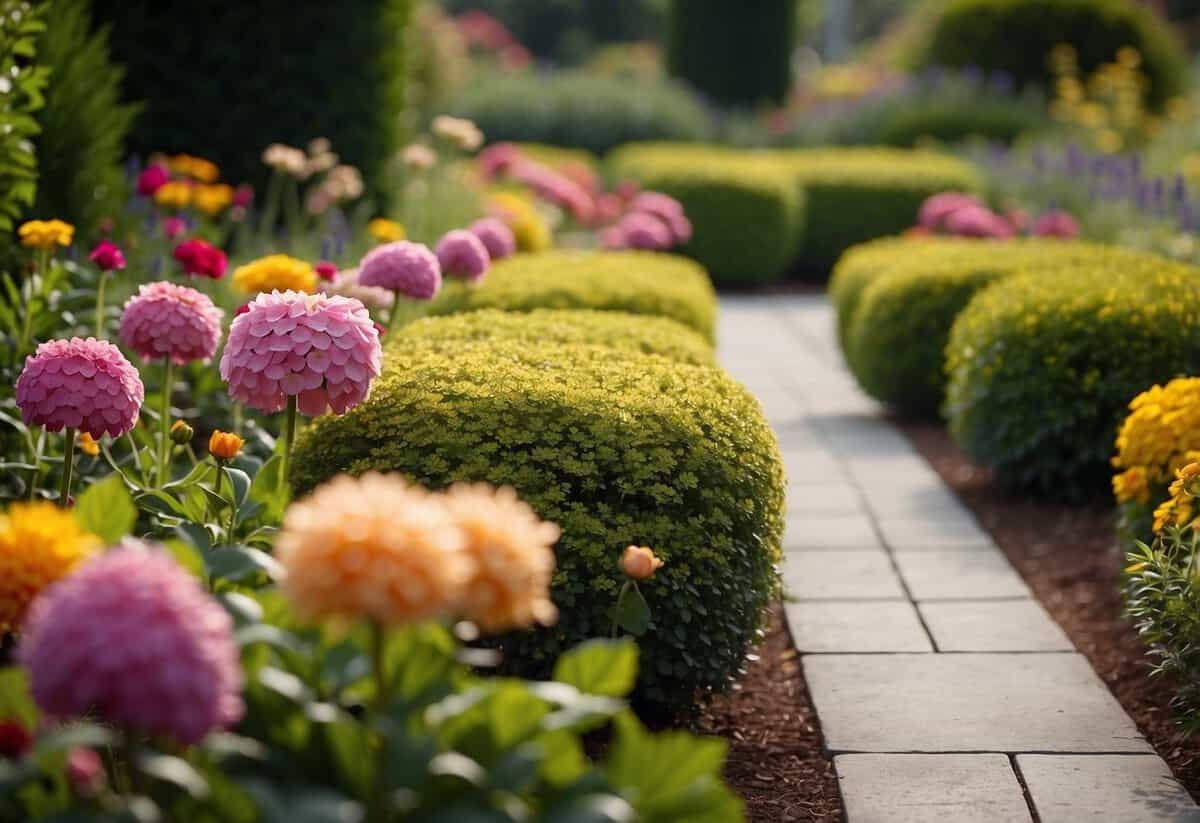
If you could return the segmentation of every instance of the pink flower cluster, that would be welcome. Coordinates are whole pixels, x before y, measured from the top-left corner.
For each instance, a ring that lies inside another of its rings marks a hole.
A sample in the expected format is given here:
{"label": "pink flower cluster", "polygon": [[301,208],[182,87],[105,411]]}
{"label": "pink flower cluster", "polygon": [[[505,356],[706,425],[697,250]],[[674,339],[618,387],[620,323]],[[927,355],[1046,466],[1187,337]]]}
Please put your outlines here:
{"label": "pink flower cluster", "polygon": [[51,432],[58,432],[67,427],[78,429],[97,439],[106,433],[115,438],[126,434],[137,422],[144,395],[144,387],[137,370],[112,343],[92,338],[52,341],[41,343],[33,356],[28,357],[16,384],[16,401],[25,424],[40,426]]}
{"label": "pink flower cluster", "polygon": [[692,227],[684,212],[682,205],[672,197],[658,192],[642,192],[633,197],[629,203],[628,212],[614,225],[604,230],[601,235],[601,246],[611,249],[631,248],[654,251],[664,251],[691,241]]}
{"label": "pink flower cluster", "polygon": [[39,707],[50,715],[66,718],[95,714],[114,726],[170,737],[185,745],[200,741],[212,730],[226,728],[241,719],[245,709],[240,696],[242,677],[230,616],[163,549],[128,540],[121,546],[83,565],[77,571],[46,589],[33,603],[18,646],[18,659],[29,671],[32,694]]}
{"label": "pink flower cluster", "polygon": [[567,211],[577,223],[587,225],[594,219],[595,207],[591,193],[577,182],[566,175],[543,164],[519,158],[511,167],[510,174],[513,179],[533,190],[537,196]]}
{"label": "pink flower cluster", "polygon": [[469,226],[469,231],[481,241],[492,261],[498,260],[511,256],[516,253],[517,246],[515,237],[511,229],[500,219],[493,217],[485,217],[477,220]]}
{"label": "pink flower cluster", "polygon": [[446,276],[463,279],[473,283],[481,280],[490,266],[490,256],[482,241],[473,233],[467,230],[457,229],[448,232],[437,242],[436,253],[442,271]]}
{"label": "pink flower cluster", "polygon": [[[927,198],[918,211],[918,226],[911,231],[916,234],[940,234],[976,238],[1009,239],[1026,230],[1027,221],[1023,213],[1016,211],[1002,216],[989,208],[975,195],[958,192],[943,192]],[[1028,234],[1038,237],[1076,238],[1079,233],[1079,224],[1069,213],[1052,210],[1037,218],[1028,228]]]}
{"label": "pink flower cluster", "polygon": [[442,280],[442,269],[437,256],[423,244],[407,241],[396,241],[375,247],[363,257],[358,270],[357,281],[360,286],[380,288],[416,300],[431,300],[440,289]]}
{"label": "pink flower cluster", "polygon": [[220,337],[223,312],[215,306],[210,298],[197,290],[164,281],[141,285],[137,294],[126,303],[120,322],[120,337],[123,345],[139,354],[146,362],[168,358],[180,365],[196,360],[208,361],[215,353]]}
{"label": "pink flower cluster", "polygon": [[277,291],[261,294],[234,318],[220,365],[220,375],[228,383],[231,396],[247,406],[269,414],[283,410],[290,396],[296,396],[300,412],[315,417],[331,409],[341,415],[367,398],[373,379],[380,374],[382,355],[378,332],[362,302],[345,297]]}

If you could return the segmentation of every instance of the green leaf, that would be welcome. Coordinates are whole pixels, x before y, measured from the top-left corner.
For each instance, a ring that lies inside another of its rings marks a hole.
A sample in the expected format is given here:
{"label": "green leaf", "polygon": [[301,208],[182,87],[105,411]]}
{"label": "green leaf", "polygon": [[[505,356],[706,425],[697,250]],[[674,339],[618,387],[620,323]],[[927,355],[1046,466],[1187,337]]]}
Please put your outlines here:
{"label": "green leaf", "polygon": [[207,781],[193,766],[181,758],[160,753],[144,752],[139,754],[137,761],[139,769],[148,776],[175,786],[193,797],[200,798],[207,796],[209,790]]}
{"label": "green leaf", "polygon": [[623,638],[618,640],[596,639],[584,642],[561,656],[555,665],[554,680],[574,686],[585,694],[609,697],[625,697],[631,692],[635,684],[637,675],[638,652],[636,642],[630,638]]}
{"label": "green leaf", "polygon": [[343,716],[334,722],[321,725],[332,756],[333,761],[342,782],[356,796],[368,796],[374,779],[373,757],[363,755],[371,750],[372,742],[365,726],[348,716]]}
{"label": "green leaf", "polygon": [[14,720],[20,722],[30,733],[36,728],[38,720],[38,712],[30,691],[27,672],[23,669],[15,667],[6,667],[0,670],[0,720]]}
{"label": "green leaf", "polygon": [[282,456],[276,455],[268,459],[255,475],[249,491],[249,499],[263,505],[266,520],[276,523],[281,517],[289,501],[290,493],[290,485],[280,482],[279,474],[282,466]]}
{"label": "green leaf", "polygon": [[624,596],[620,597],[614,609],[614,618],[618,626],[634,636],[641,636],[648,630],[651,619],[650,607],[636,586],[631,584],[624,592]]}
{"label": "green leaf", "polygon": [[247,499],[251,485],[250,477],[241,469],[225,466],[224,471],[233,489],[233,497],[239,507],[243,505]]}
{"label": "green leaf", "polygon": [[97,535],[107,545],[115,544],[132,530],[137,520],[137,508],[122,479],[115,473],[87,487],[79,496],[72,511],[82,528]]}
{"label": "green leaf", "polygon": [[274,558],[260,550],[242,546],[230,546],[214,549],[205,555],[205,565],[211,578],[237,582],[259,572],[265,573],[274,580],[282,576],[282,568]]}

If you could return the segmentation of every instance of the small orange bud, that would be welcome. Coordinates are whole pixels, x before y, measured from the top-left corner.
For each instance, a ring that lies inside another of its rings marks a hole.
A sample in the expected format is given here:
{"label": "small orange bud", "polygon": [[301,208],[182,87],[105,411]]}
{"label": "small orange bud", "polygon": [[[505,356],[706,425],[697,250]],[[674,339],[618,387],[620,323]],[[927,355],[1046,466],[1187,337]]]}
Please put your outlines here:
{"label": "small orange bud", "polygon": [[239,454],[245,442],[244,439],[233,433],[218,430],[213,432],[209,442],[209,450],[212,455],[219,460],[231,460]]}
{"label": "small orange bud", "polygon": [[650,579],[659,568],[663,566],[663,561],[655,555],[651,548],[630,545],[625,550],[621,559],[620,567],[623,573],[632,580],[641,581]]}
{"label": "small orange bud", "polygon": [[176,420],[170,428],[170,438],[172,442],[178,445],[185,445],[190,442],[194,434],[194,430],[189,424],[182,420]]}
{"label": "small orange bud", "polygon": [[83,432],[78,435],[76,443],[78,449],[86,454],[90,456],[97,456],[100,450],[98,442],[87,432]]}

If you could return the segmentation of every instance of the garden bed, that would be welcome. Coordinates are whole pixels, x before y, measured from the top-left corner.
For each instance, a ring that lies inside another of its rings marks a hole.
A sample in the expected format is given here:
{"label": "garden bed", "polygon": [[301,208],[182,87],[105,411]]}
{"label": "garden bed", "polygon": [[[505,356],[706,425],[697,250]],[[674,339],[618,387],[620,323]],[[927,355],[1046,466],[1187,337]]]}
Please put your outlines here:
{"label": "garden bed", "polygon": [[1005,495],[996,488],[988,471],[971,464],[940,423],[898,420],[894,421],[948,485],[972,511],[1014,565],[1046,609],[1060,625],[1194,798],[1200,799],[1200,740],[1183,738],[1168,703],[1174,691],[1166,680],[1151,679],[1144,647],[1131,624],[1122,615],[1119,574],[1123,564],[1114,540],[1113,513],[1109,508],[1059,505]]}

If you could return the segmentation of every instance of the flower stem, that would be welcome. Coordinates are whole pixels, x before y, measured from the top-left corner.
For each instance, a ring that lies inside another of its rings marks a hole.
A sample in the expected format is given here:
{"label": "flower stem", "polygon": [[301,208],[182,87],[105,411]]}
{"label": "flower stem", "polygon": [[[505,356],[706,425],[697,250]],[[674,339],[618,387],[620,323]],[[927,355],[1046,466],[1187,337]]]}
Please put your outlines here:
{"label": "flower stem", "polygon": [[100,340],[105,339],[104,326],[104,302],[105,288],[107,277],[106,273],[101,271],[97,287],[95,314],[95,337]]}
{"label": "flower stem", "polygon": [[283,451],[278,479],[278,489],[281,490],[286,486],[290,460],[295,438],[297,410],[297,399],[296,395],[290,395],[287,402],[284,449]]}
{"label": "flower stem", "polygon": [[164,378],[161,392],[162,398],[160,413],[160,441],[159,445],[157,485],[161,489],[169,479],[171,450],[170,429],[170,418],[171,398],[173,379],[173,363],[168,356],[164,361]]}
{"label": "flower stem", "polygon": [[73,476],[75,443],[76,439],[76,429],[68,426],[65,431],[65,443],[59,501],[59,506],[65,509],[68,505]]}
{"label": "flower stem", "polygon": [[[387,705],[389,687],[385,667],[386,633],[380,624],[373,620],[369,622],[370,642],[370,655],[376,690],[369,708],[377,721]],[[371,823],[384,823],[388,818],[386,750],[383,740],[376,740],[376,763],[366,819]]]}
{"label": "flower stem", "polygon": [[397,290],[393,292],[394,296],[394,302],[389,314],[387,330],[389,335],[396,326],[398,317],[401,313],[402,299],[401,292]]}
{"label": "flower stem", "polygon": [[633,583],[627,580],[623,585],[619,592],[614,609],[610,637],[615,640],[618,636],[620,609]]}

